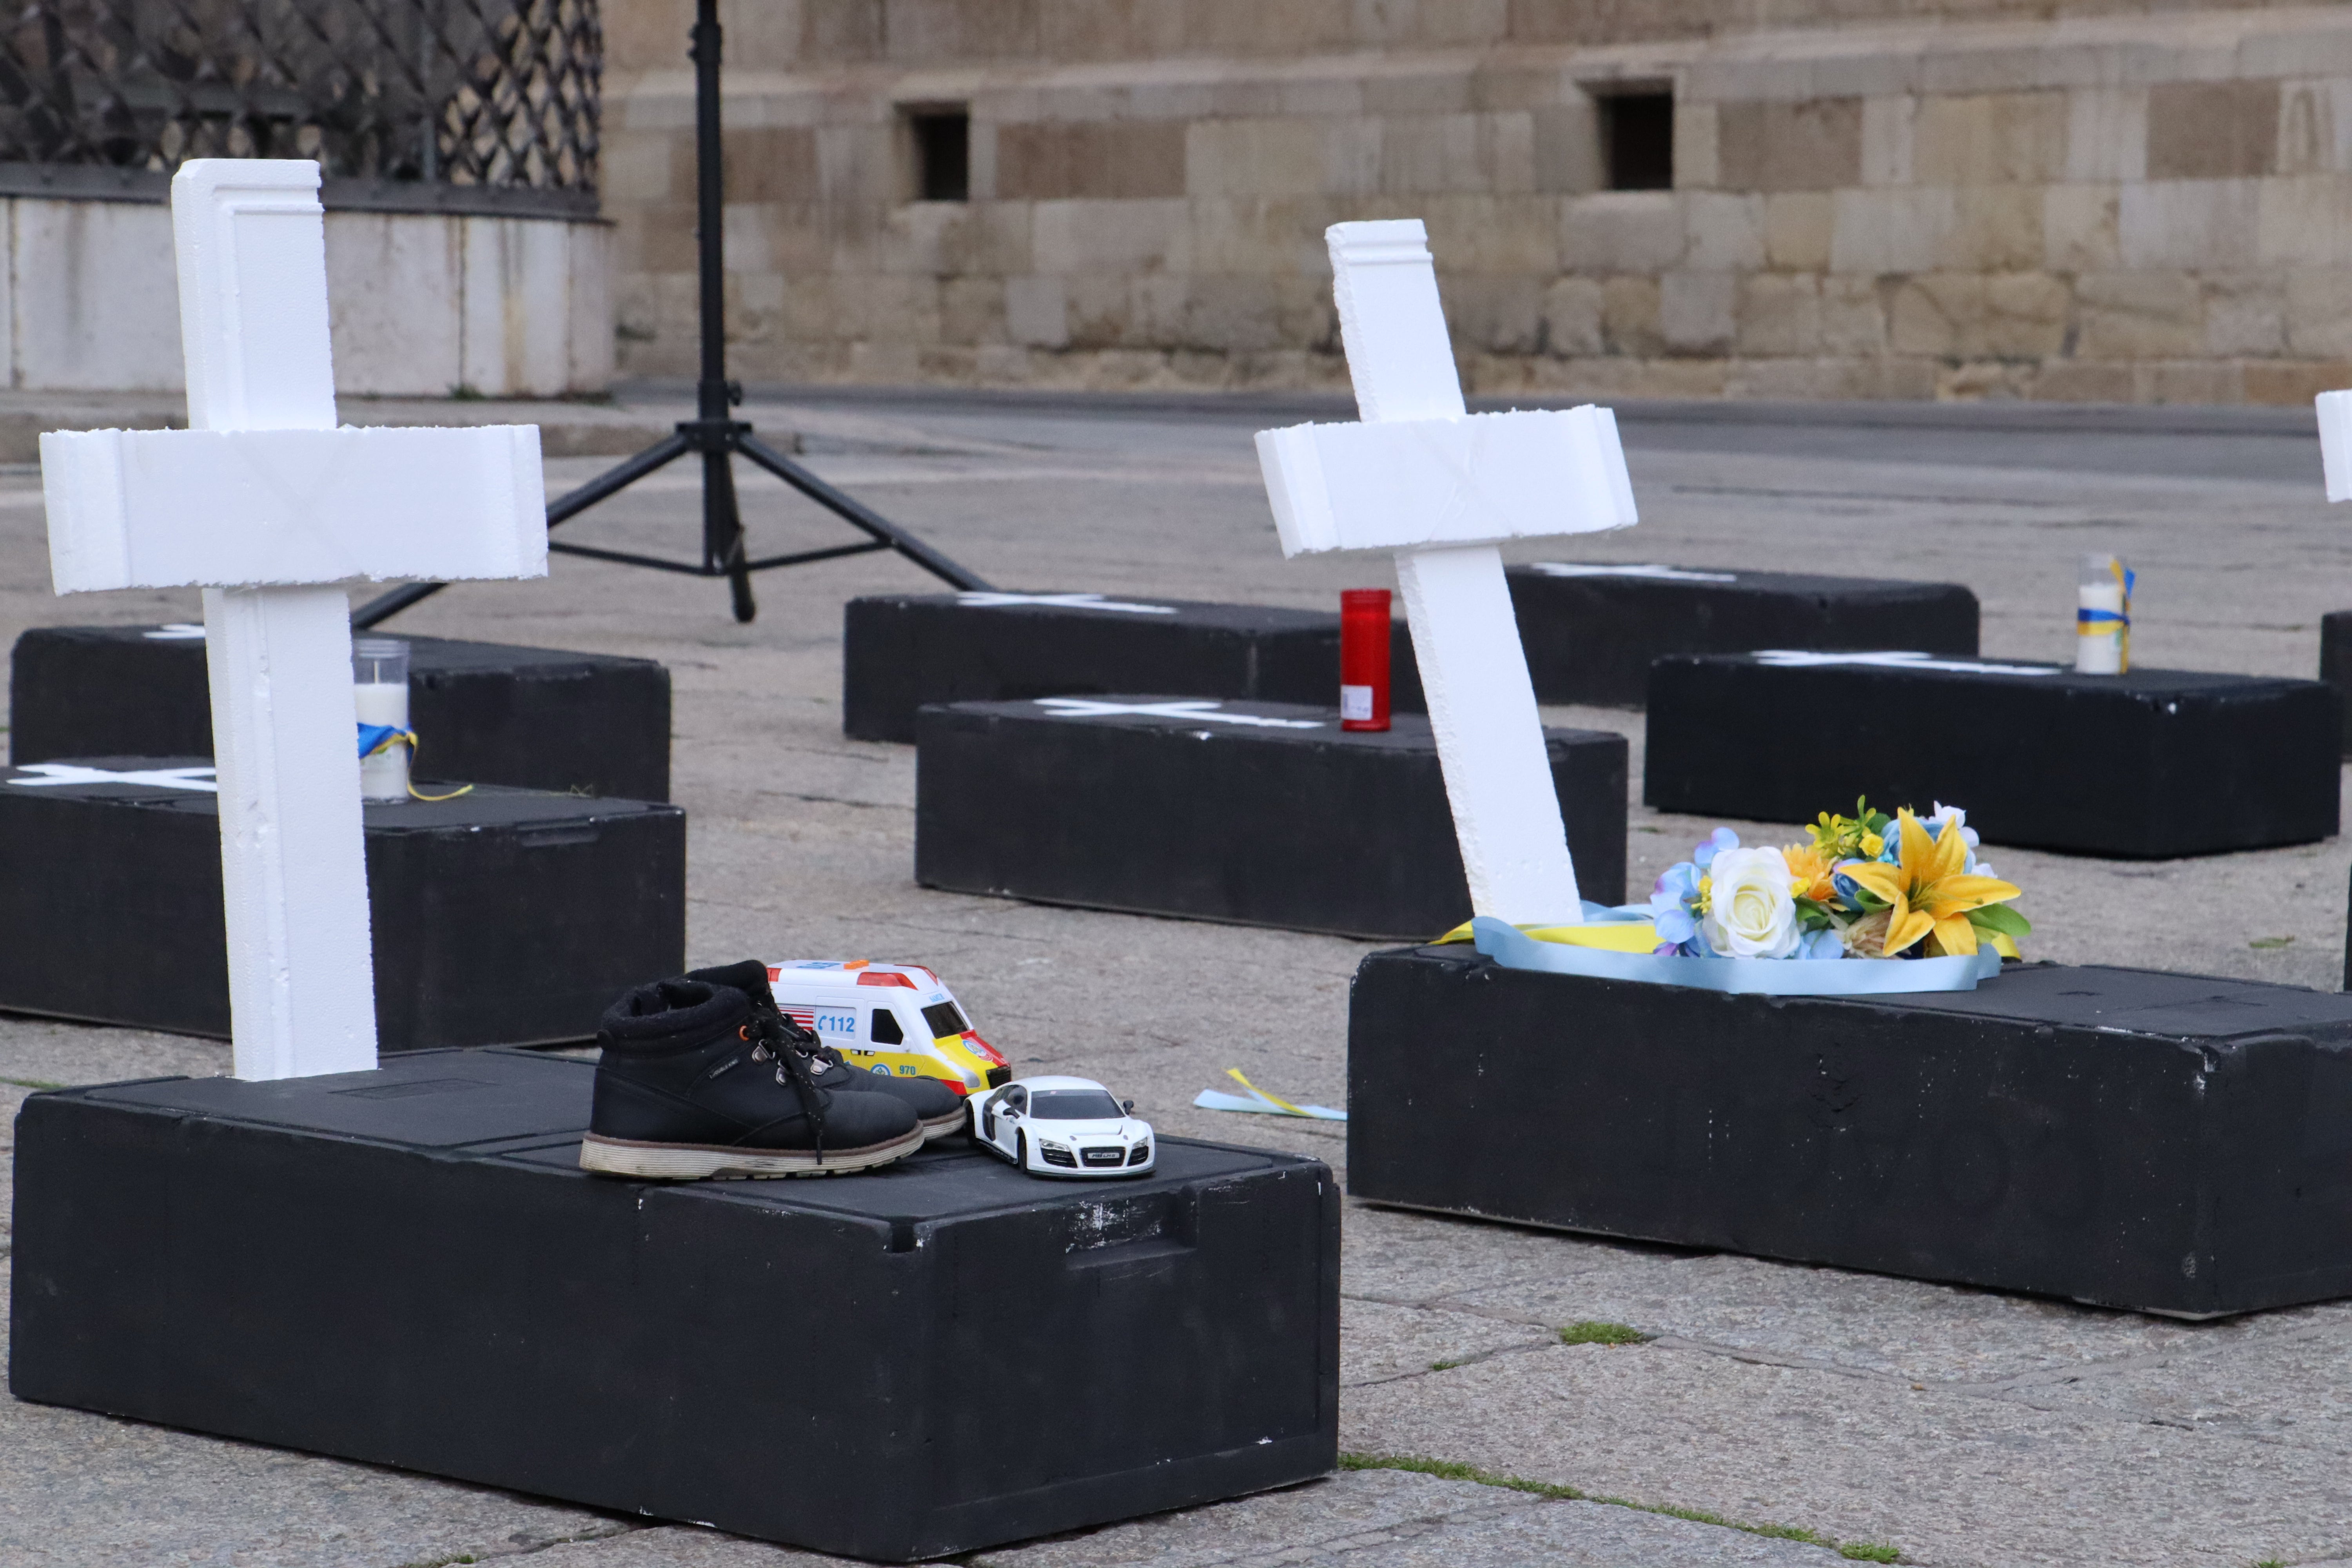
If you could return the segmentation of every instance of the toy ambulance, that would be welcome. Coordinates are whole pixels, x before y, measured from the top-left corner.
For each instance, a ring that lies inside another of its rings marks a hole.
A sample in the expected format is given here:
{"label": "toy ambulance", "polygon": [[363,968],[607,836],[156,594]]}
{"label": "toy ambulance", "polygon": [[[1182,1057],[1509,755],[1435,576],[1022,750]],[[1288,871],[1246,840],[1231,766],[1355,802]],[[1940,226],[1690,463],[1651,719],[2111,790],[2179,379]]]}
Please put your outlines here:
{"label": "toy ambulance", "polygon": [[1011,1080],[1008,1061],[973,1029],[954,997],[934,972],[923,965],[854,961],[791,961],[769,964],[771,987],[781,1013],[817,1034],[824,1044],[839,1051],[849,1067],[878,1074],[938,1079],[959,1095],[975,1095]]}

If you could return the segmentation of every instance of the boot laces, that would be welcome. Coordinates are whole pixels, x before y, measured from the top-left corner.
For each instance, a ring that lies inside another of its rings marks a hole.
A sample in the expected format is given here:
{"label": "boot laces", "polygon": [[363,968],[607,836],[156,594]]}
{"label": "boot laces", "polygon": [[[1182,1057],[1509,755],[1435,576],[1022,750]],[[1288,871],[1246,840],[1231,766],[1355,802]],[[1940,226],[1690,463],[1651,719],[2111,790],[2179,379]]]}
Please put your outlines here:
{"label": "boot laces", "polygon": [[773,1061],[775,1082],[793,1087],[814,1135],[814,1158],[818,1164],[823,1163],[825,1123],[824,1093],[814,1082],[809,1061],[816,1047],[816,1037],[774,1010],[754,1006],[754,1026],[759,1037],[751,1055],[755,1061]]}

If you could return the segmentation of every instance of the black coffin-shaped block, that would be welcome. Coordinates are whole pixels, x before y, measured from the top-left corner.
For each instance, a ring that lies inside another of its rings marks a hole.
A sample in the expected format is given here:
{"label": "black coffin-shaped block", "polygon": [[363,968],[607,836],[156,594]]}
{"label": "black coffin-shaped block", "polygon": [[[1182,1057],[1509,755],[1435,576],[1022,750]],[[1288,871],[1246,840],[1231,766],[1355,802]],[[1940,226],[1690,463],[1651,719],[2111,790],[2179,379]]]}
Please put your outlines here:
{"label": "black coffin-shaped block", "polygon": [[[385,1051],[576,1039],[592,1036],[604,1008],[627,986],[682,970],[684,960],[685,814],[670,805],[591,799],[483,785],[454,800],[363,806],[379,1047]],[[42,770],[80,766],[110,772],[210,768],[207,758],[100,758],[0,774],[0,1008],[217,1037],[230,1033],[219,825],[214,794],[118,782],[20,783],[57,776]]]}
{"label": "black coffin-shaped block", "polygon": [[[1100,595],[1112,608],[1076,604],[983,603],[998,595],[862,596],[848,603],[844,625],[844,732],[857,739],[907,742],[916,739],[916,711],[922,704],[1137,691],[1326,705],[1339,698],[1339,617],[1337,613],[1131,595]],[[1391,623],[1391,711],[1423,711],[1424,705],[1407,628],[1401,617]],[[1095,595],[1020,595],[1079,599]]]}
{"label": "black coffin-shaped block", "polygon": [[1645,574],[1561,563],[1510,566],[1507,576],[1534,686],[1542,702],[1639,706],[1646,700],[1649,666],[1656,658],[1777,648],[1849,650],[1900,647],[1972,657],[1978,650],[1979,605],[1969,588],[1957,584],[1680,567],[1650,568]]}
{"label": "black coffin-shaped block", "polygon": [[[669,793],[670,683],[667,668],[652,660],[425,637],[403,637],[411,647],[411,723],[420,738],[419,772],[434,776],[608,797],[666,802]],[[102,755],[211,755],[212,744],[205,641],[181,626],[37,628],[20,635],[12,658],[10,758],[15,764]]]}
{"label": "black coffin-shaped block", "polygon": [[[1193,715],[1123,712],[1074,717],[1036,700],[927,706],[919,721],[916,876],[923,885],[1040,901],[1378,938],[1434,936],[1470,917],[1467,885],[1428,720],[1400,714],[1388,732],[1342,731],[1336,708],[1117,695],[1085,701],[1120,706],[1192,702]],[[1622,900],[1626,860],[1627,742],[1616,733],[1548,729],[1547,748],[1583,897],[1613,905]],[[1297,728],[1201,718],[1200,710]]]}
{"label": "black coffin-shaped block", "polygon": [[951,1141],[884,1171],[823,1180],[650,1184],[586,1175],[576,1167],[593,1068],[576,1060],[492,1051],[407,1056],[373,1072],[272,1082],[173,1079],[35,1095],[16,1122],[10,1387],[18,1397],[440,1475],[866,1559],[907,1562],[1291,1484],[1332,1469],[1337,1447],[1339,1194],[1327,1167],[1297,1156],[1164,1139],[1150,1177],[1106,1183],[1045,1183]]}
{"label": "black coffin-shaped block", "polygon": [[[2321,649],[2319,679],[2335,689],[2341,698],[2352,701],[2352,612],[2334,612],[2323,616],[2321,626]],[[2352,756],[2352,732],[2347,732],[2345,742],[2346,755]]]}
{"label": "black coffin-shaped block", "polygon": [[1852,665],[1780,666],[1742,656],[1661,659],[1653,668],[1643,798],[1661,811],[1785,823],[1809,821],[1820,811],[1849,809],[1858,794],[1882,807],[1958,804],[1988,842],[2120,858],[2172,858],[2314,841],[2338,831],[2341,699],[2319,681],[2138,668],[2119,677],[2078,676],[2068,668],[2002,661],[2014,674]]}
{"label": "black coffin-shaped block", "polygon": [[1376,1202],[2197,1317],[2352,1295],[2352,997],[2273,984],[2102,967],[2014,966],[1969,993],[1852,999],[1745,996],[1504,969],[1463,946],[1376,952],[1360,965],[1350,996],[1349,1134],[1350,1194]]}

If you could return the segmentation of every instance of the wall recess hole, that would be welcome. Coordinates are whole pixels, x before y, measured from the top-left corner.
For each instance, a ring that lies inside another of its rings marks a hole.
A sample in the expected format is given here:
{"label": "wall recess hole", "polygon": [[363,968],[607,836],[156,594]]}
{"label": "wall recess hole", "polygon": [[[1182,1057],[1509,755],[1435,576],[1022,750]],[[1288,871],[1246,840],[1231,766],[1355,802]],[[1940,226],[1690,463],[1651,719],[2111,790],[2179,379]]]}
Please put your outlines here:
{"label": "wall recess hole", "polygon": [[1674,101],[1671,90],[1649,89],[1605,94],[1598,100],[1608,187],[1613,190],[1664,190],[1673,188]]}
{"label": "wall recess hole", "polygon": [[963,106],[941,106],[909,110],[908,120],[912,140],[916,198],[922,201],[965,202],[970,195],[970,113]]}

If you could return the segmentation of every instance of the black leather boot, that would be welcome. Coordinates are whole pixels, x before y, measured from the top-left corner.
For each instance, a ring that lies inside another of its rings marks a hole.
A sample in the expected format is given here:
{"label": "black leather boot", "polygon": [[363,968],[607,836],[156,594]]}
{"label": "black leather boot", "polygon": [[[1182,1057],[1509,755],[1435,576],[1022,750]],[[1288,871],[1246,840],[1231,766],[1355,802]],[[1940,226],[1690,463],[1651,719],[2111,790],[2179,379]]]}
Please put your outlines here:
{"label": "black leather boot", "polygon": [[817,1087],[799,1054],[774,1045],[758,1020],[752,1002],[741,990],[684,977],[637,987],[615,1001],[603,1018],[590,1131],[583,1141],[580,1163],[587,1170],[640,1178],[677,1179],[829,1174],[866,1169],[901,1158],[922,1146],[925,1134],[913,1111],[891,1095]]}
{"label": "black leather boot", "polygon": [[743,991],[766,1026],[776,1031],[782,1046],[806,1058],[813,1081],[824,1089],[887,1094],[906,1103],[918,1116],[928,1138],[937,1139],[970,1130],[965,1100],[937,1079],[862,1072],[847,1064],[837,1050],[823,1045],[818,1036],[782,1015],[774,1001],[765,963],[755,959],[692,972],[687,977]]}

